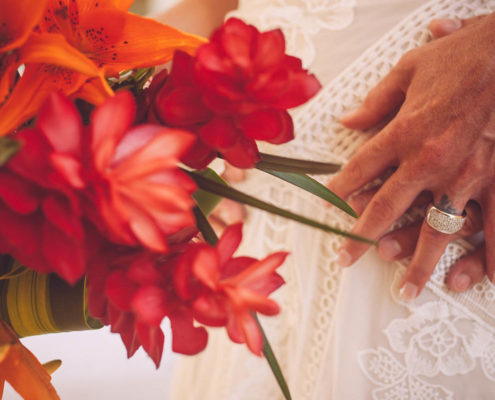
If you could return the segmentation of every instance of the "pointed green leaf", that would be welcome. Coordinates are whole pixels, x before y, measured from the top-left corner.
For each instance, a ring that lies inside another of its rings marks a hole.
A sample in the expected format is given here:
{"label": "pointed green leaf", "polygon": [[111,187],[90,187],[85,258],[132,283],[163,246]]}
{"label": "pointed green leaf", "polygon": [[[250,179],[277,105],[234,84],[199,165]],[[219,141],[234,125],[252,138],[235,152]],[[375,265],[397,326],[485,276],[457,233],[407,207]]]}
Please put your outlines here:
{"label": "pointed green leaf", "polygon": [[[216,195],[206,191],[199,189],[192,195],[194,199],[204,215],[208,216],[214,209],[222,199],[222,197]],[[215,181],[222,184],[227,185],[227,183],[213,170],[209,168],[202,171],[195,171],[199,174]]]}
{"label": "pointed green leaf", "polygon": [[214,246],[218,242],[218,238],[210,223],[208,221],[206,217],[203,213],[199,207],[194,207],[193,212],[195,216],[197,226],[199,230],[202,234],[206,242],[212,246]]}
{"label": "pointed green leaf", "polygon": [[280,367],[278,362],[260,322],[256,314],[254,312],[253,315],[257,322],[263,337],[264,341],[264,345],[263,352],[273,373],[282,392],[286,400],[291,400],[292,398],[287,384]]}
{"label": "pointed green leaf", "polygon": [[306,160],[290,158],[261,153],[260,152],[261,160],[256,164],[256,168],[263,169],[267,169],[275,171],[311,174],[329,174],[334,173],[340,170],[340,165],[331,163],[326,163]]}
{"label": "pointed green leaf", "polygon": [[323,231],[335,233],[349,238],[374,245],[377,243],[373,240],[331,227],[311,219],[291,212],[280,208],[245,194],[228,186],[221,184],[201,175],[194,171],[186,171],[193,179],[199,187],[204,190],[232,200],[258,208],[269,212],[304,224],[313,227],[323,230]]}
{"label": "pointed green leaf", "polygon": [[288,172],[275,171],[263,168],[257,167],[257,168],[265,172],[301,188],[313,194],[334,205],[353,217],[357,218],[358,216],[354,210],[342,199],[334,193],[314,179],[306,175]]}
{"label": "pointed green leaf", "polygon": [[11,157],[17,153],[21,147],[21,143],[17,140],[5,137],[0,137],[0,167],[7,163]]}

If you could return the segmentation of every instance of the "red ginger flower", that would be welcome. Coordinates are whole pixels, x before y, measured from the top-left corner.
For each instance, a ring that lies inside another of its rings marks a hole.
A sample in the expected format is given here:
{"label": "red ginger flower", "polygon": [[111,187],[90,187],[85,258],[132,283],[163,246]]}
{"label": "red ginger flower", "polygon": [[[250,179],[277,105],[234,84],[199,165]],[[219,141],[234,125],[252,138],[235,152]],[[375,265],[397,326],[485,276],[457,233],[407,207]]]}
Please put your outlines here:
{"label": "red ginger flower", "polygon": [[196,187],[188,176],[178,170],[175,164],[193,140],[190,134],[157,126],[143,125],[130,129],[134,116],[135,106],[131,95],[123,91],[95,110],[90,127],[83,128],[77,109],[64,97],[58,94],[52,94],[42,108],[35,128],[22,130],[16,136],[23,144],[22,148],[0,171],[0,252],[10,254],[29,267],[40,272],[56,272],[72,284],[84,274],[89,259],[108,239],[129,246],[143,245],[160,252],[167,252],[167,241],[183,229],[194,224],[191,195]]}
{"label": "red ginger flower", "polygon": [[260,159],[255,140],[261,140],[276,144],[288,142],[294,137],[292,120],[286,109],[301,105],[315,95],[321,86],[316,78],[303,69],[300,60],[285,54],[285,41],[280,29],[261,33],[254,27],[232,17],[212,35],[210,42],[200,47],[195,58],[176,52],[171,75],[157,96],[154,108],[156,115],[165,125],[194,127],[200,138],[190,154],[185,158],[185,162],[196,168],[204,167],[218,150],[232,165],[244,168],[251,167]]}
{"label": "red ginger flower", "polygon": [[242,237],[242,224],[236,224],[227,228],[215,247],[211,247],[205,244],[195,244],[194,252],[184,255],[183,260],[179,262],[175,277],[176,290],[181,297],[192,302],[193,317],[199,322],[211,326],[226,326],[230,339],[237,343],[246,343],[248,347],[254,354],[261,355],[263,344],[263,338],[252,312],[257,312],[267,315],[276,315],[280,311],[277,303],[267,297],[272,292],[282,285],[284,281],[280,275],[276,273],[276,269],[283,263],[288,253],[280,252],[270,255],[262,260],[258,260],[248,257],[239,257],[233,258],[233,254],[240,244]]}
{"label": "red ginger flower", "polygon": [[159,325],[165,316],[170,319],[172,331],[172,349],[176,352],[192,355],[204,349],[207,343],[207,331],[199,323],[209,326],[225,326],[232,340],[239,343],[246,343],[255,354],[262,354],[263,340],[257,324],[251,313],[258,312],[268,315],[278,314],[279,306],[266,296],[283,284],[283,280],[275,271],[285,259],[287,253],[275,253],[260,261],[247,257],[232,257],[242,238],[242,225],[238,224],[227,228],[215,248],[205,244],[176,244],[168,255],[159,255],[147,252],[139,252],[118,256],[120,249],[114,249],[90,265],[87,277],[88,287],[88,308],[91,315],[98,318],[105,324],[111,325],[111,330],[120,334],[130,358],[141,345],[158,366],[162,355],[164,337]]}

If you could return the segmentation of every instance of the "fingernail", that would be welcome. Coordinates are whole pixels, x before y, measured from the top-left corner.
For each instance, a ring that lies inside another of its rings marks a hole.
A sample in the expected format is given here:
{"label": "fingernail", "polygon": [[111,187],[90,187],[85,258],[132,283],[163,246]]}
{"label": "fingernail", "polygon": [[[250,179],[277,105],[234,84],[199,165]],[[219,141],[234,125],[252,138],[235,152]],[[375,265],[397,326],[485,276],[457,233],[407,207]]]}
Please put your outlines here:
{"label": "fingernail", "polygon": [[399,292],[400,296],[403,300],[409,301],[414,299],[417,297],[418,293],[418,287],[410,282],[406,282],[402,287]]}
{"label": "fingernail", "polygon": [[462,21],[458,19],[442,19],[438,21],[442,24],[442,26],[443,30],[447,33],[452,33],[460,29],[462,25]]}
{"label": "fingernail", "polygon": [[471,279],[468,275],[464,274],[459,274],[455,279],[454,281],[455,289],[461,292],[466,290],[470,287],[471,283]]}
{"label": "fingernail", "polygon": [[344,113],[341,117],[341,122],[345,122],[347,120],[351,120],[357,116],[359,112],[359,109],[357,109]]}
{"label": "fingernail", "polygon": [[342,249],[341,248],[338,252],[338,255],[337,264],[343,267],[346,267],[351,265],[352,263],[352,258],[350,254],[346,250]]}
{"label": "fingernail", "polygon": [[390,238],[384,238],[379,241],[378,247],[378,251],[381,256],[386,259],[393,259],[398,255],[399,255],[401,251],[401,247],[399,243],[399,242],[394,239]]}

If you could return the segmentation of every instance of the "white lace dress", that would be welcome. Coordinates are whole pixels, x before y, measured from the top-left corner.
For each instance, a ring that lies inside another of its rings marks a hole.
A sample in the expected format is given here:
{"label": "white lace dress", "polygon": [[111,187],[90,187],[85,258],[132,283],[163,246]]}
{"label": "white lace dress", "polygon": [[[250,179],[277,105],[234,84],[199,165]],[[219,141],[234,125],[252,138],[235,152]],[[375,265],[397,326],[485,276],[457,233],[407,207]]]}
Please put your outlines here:
{"label": "white lace dress", "polygon": [[[403,303],[397,296],[397,286],[404,269],[403,264],[383,262],[372,249],[352,267],[342,271],[335,263],[339,238],[262,212],[251,211],[245,228],[244,253],[260,257],[280,249],[291,250],[291,255],[281,271],[288,283],[274,295],[284,311],[277,317],[262,320],[289,384],[294,400],[360,400],[495,399],[495,289],[486,279],[467,293],[454,295],[445,288],[444,279],[450,265],[470,248],[464,241],[450,246],[437,267],[431,280],[419,298],[411,303]],[[269,148],[270,152],[280,152],[297,157],[345,163],[365,138],[360,132],[348,130],[339,125],[338,118],[343,112],[357,105],[368,91],[388,72],[404,52],[430,40],[427,26],[432,17],[464,17],[495,11],[495,0],[365,0],[240,0],[239,10],[233,13],[263,29],[282,27],[288,39],[288,51],[303,58],[306,66],[316,73],[325,86],[316,98],[295,112],[296,140],[283,148]],[[198,357],[181,359],[174,383],[174,400],[276,400],[283,399],[265,360],[251,355],[243,346],[231,344],[223,331],[211,330],[208,348]],[[241,189],[279,205],[316,218],[343,229],[349,229],[352,221],[336,210],[323,206],[321,202],[269,176],[253,173]]]}

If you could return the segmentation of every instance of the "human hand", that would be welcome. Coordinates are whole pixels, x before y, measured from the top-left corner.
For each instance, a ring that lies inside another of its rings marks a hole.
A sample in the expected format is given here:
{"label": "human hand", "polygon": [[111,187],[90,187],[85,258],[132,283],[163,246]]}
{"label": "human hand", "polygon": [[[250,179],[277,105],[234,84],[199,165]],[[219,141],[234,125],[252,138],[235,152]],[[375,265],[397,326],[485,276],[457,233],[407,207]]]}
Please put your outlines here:
{"label": "human hand", "polygon": [[[392,114],[397,113],[381,131],[361,147],[347,165],[331,182],[329,188],[345,199],[391,167],[396,167],[395,171],[375,194],[363,212],[352,232],[373,239],[379,239],[395,220],[405,212],[420,192],[431,191],[436,206],[450,213],[460,215],[469,200],[475,200],[481,206],[486,245],[487,276],[493,281],[495,266],[495,188],[493,184],[495,176],[495,116],[492,111],[495,105],[495,43],[492,38],[495,32],[495,13],[486,17],[466,21],[462,29],[405,54],[397,65],[368,95],[359,109],[343,117],[342,122],[345,126],[356,129],[365,129],[385,120]],[[414,298],[420,293],[452,236],[440,233],[423,222],[415,251],[402,283],[404,298]],[[346,240],[341,247],[340,256],[341,265],[350,265],[368,248],[364,243]],[[438,29],[433,23],[432,30]]]}
{"label": "human hand", "polygon": [[[486,273],[485,241],[473,240],[475,235],[479,236],[483,228],[481,209],[475,202],[469,202],[466,207],[467,218],[461,230],[450,236],[453,241],[461,238],[476,242],[474,251],[463,257],[450,267],[446,282],[447,287],[454,292],[462,292],[467,290],[483,279]],[[421,220],[414,223],[395,230],[383,236],[378,242],[377,251],[381,258],[392,261],[404,259],[413,255],[421,229]],[[355,211],[360,215],[377,190],[369,190],[353,197],[349,202]],[[423,191],[413,203],[414,207],[425,209],[432,199],[430,194]]]}

